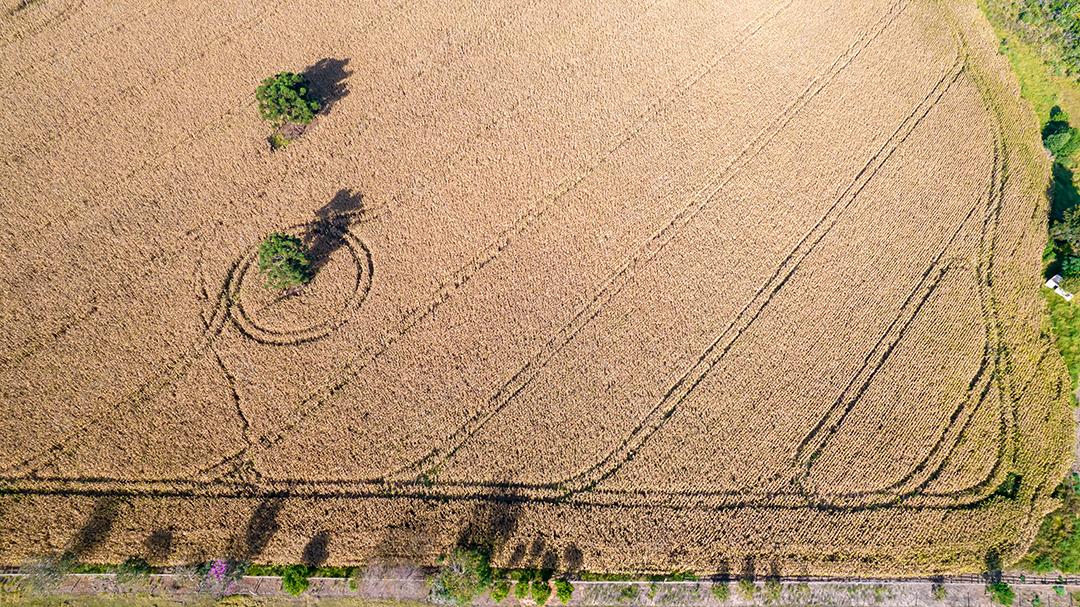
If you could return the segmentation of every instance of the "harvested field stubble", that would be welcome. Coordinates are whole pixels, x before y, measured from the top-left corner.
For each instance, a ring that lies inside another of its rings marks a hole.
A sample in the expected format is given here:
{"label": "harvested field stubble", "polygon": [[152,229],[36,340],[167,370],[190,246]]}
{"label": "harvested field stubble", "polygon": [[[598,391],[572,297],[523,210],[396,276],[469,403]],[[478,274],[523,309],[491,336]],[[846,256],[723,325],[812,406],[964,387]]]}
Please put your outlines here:
{"label": "harvested field stubble", "polygon": [[[0,560],[15,563],[50,549],[91,560],[122,560],[167,531],[169,551],[146,556],[169,563],[228,554],[248,559],[298,561],[311,537],[323,537],[330,564],[405,557],[427,562],[460,540],[488,542],[498,566],[552,565],[567,569],[907,573],[978,569],[988,553],[1017,556],[1034,532],[1069,452],[1069,380],[1042,327],[1037,275],[1045,232],[1045,157],[988,25],[968,2],[591,2],[315,2],[299,17],[284,4],[43,2],[0,17],[0,97],[13,108],[0,121],[12,144],[0,152],[3,350],[0,354]],[[271,154],[251,94],[265,73],[304,69],[330,106],[294,144]],[[264,291],[253,260],[259,241],[275,230],[295,235],[314,248],[315,279],[289,297]]]}

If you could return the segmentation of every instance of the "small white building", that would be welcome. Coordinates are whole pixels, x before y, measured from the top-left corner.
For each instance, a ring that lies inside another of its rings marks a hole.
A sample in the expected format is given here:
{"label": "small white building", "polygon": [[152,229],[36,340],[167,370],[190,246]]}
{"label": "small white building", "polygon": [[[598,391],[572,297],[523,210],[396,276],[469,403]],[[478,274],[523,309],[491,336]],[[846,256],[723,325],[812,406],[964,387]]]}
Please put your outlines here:
{"label": "small white building", "polygon": [[1046,287],[1051,289],[1065,300],[1070,302],[1073,298],[1073,294],[1064,290],[1059,286],[1064,278],[1060,275],[1055,275],[1046,282]]}

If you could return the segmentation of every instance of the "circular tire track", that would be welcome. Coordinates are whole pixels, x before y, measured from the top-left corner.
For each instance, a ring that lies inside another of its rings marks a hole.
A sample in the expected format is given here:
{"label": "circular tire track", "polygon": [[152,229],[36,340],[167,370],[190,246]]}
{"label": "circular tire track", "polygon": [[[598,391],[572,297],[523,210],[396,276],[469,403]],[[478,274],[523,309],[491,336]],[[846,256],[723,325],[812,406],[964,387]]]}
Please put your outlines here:
{"label": "circular tire track", "polygon": [[229,274],[225,286],[229,316],[233,325],[245,337],[262,344],[275,345],[298,345],[319,340],[327,336],[345,324],[366,298],[370,289],[373,270],[371,253],[368,247],[339,222],[322,222],[311,226],[304,224],[295,225],[286,230],[293,235],[302,235],[305,229],[327,232],[340,241],[352,262],[355,274],[350,277],[351,289],[345,301],[328,319],[295,329],[280,329],[269,327],[262,323],[243,305],[241,293],[245,281],[254,279],[251,272],[256,262],[257,246],[249,247],[234,271]]}

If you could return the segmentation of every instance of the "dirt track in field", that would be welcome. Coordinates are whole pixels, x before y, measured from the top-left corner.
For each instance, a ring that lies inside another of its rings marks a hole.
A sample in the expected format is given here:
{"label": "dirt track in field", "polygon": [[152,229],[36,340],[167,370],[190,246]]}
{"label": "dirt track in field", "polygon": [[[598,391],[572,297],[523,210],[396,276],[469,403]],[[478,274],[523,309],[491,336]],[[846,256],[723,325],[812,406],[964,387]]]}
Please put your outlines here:
{"label": "dirt track in field", "polygon": [[[167,532],[169,550],[149,557],[172,562],[230,553],[261,560],[296,561],[311,537],[330,537],[332,563],[404,555],[424,562],[462,538],[491,543],[501,564],[616,570],[779,568],[792,573],[928,573],[979,569],[988,551],[1015,556],[1031,537],[1072,452],[1068,376],[1042,326],[1038,273],[1045,233],[1045,155],[988,26],[972,4],[893,0],[856,3],[798,0],[729,3],[484,1],[457,5],[429,1],[277,3],[45,0],[0,17],[0,122],[9,142],[0,152],[1,377],[5,412],[0,421],[0,560],[15,562],[46,550],[71,551],[93,561],[146,552],[147,538]],[[327,109],[299,140],[271,153],[252,98],[259,79],[282,69],[306,72]],[[295,233],[316,250],[320,268],[312,283],[290,298],[264,291],[254,263],[255,246],[271,230]],[[998,490],[1013,475],[1021,478],[1015,495]]]}

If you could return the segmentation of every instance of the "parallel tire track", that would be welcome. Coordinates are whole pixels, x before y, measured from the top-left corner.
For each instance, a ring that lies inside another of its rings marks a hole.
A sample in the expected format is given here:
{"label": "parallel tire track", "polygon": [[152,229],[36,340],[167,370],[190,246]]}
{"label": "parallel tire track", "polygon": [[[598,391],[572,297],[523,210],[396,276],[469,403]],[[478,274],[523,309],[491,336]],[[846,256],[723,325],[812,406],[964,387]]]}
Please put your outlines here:
{"label": "parallel tire track", "polygon": [[[643,243],[606,278],[588,303],[580,308],[515,374],[496,391],[485,406],[466,421],[445,443],[416,462],[396,472],[394,476],[429,475],[462,448],[464,444],[516,398],[539,375],[540,371],[594,319],[599,315],[621,290],[673,240],[682,228],[713,202],[715,195],[750,161],[837,75],[898,15],[899,1],[894,3],[876,25],[880,27],[875,35],[868,33],[850,46],[825,70],[826,80],[819,83],[820,74],[775,118],[752,138],[734,159],[709,179],[690,198],[690,203],[681,208],[667,224]],[[728,55],[723,53],[710,60],[696,78],[701,78]],[[751,35],[763,27],[763,23],[755,27]]]}
{"label": "parallel tire track", "polygon": [[[66,21],[74,14],[78,12],[85,4],[87,0],[66,0],[65,6],[60,10],[36,24],[28,26],[24,31],[18,32],[10,39],[0,44],[0,52],[21,41],[32,38],[46,31],[50,28],[60,25]],[[16,10],[9,15],[9,19],[13,21],[18,20],[20,11]],[[35,7],[31,6],[20,10],[30,10]]]}
{"label": "parallel tire track", "polygon": [[765,18],[756,20],[741,32],[729,49],[714,55],[714,61],[678,82],[665,94],[652,103],[620,139],[579,170],[563,179],[559,184],[474,255],[471,261],[458,268],[451,279],[444,281],[437,291],[424,302],[408,311],[395,331],[387,334],[355,363],[350,363],[344,371],[340,380],[303,400],[277,431],[259,438],[260,451],[266,451],[285,439],[319,411],[328,401],[372,363],[384,354],[399,340],[428,318],[478,273],[500,256],[507,247],[536,223],[564,196],[575,189],[619,150],[635,139],[646,126],[655,120],[687,90],[699,81],[724,57],[734,51],[776,15],[789,6],[793,0],[788,0]]}
{"label": "parallel tire track", "polygon": [[560,483],[570,494],[583,491],[611,475],[638,451],[650,437],[664,425],[678,407],[705,378],[756,320],[799,267],[838,222],[843,213],[856,200],[880,169],[940,100],[962,72],[963,63],[958,59],[952,68],[946,72],[862,169],[821,218],[794,247],[737,315],[700,355],[697,359],[667,391],[661,399],[623,442],[592,467]]}
{"label": "parallel tire track", "polygon": [[[135,412],[140,404],[157,393],[171,382],[181,378],[198,358],[205,354],[207,348],[220,333],[224,322],[220,325],[212,323],[213,330],[204,332],[199,338],[176,363],[169,365],[165,373],[155,376],[148,382],[147,387],[142,387],[120,401],[116,409],[108,412],[110,419],[117,420],[122,412],[131,413]],[[9,469],[20,470],[31,468],[40,468],[51,454],[56,454],[63,450],[63,445],[69,444],[85,434],[86,429],[97,422],[92,420],[78,426],[75,431],[69,433],[46,449]],[[242,255],[228,270],[226,277],[213,306],[215,318],[223,312],[228,318],[232,316],[230,299],[237,275],[243,270],[244,262],[249,255]],[[465,143],[476,141],[480,134],[495,125],[514,112],[522,99],[512,105],[507,112],[495,116],[492,120],[481,127],[480,131]],[[188,232],[192,235],[212,222],[208,221]],[[371,355],[372,350],[361,352],[360,359],[362,360]],[[149,276],[153,269],[146,267],[143,272],[144,276]],[[637,18],[639,19],[654,6],[655,1]],[[245,327],[234,322],[234,326],[243,333]],[[464,155],[464,147],[458,146],[457,151]],[[175,254],[186,247],[181,246],[171,253]],[[81,319],[89,317],[92,313],[85,313]],[[341,386],[332,387],[333,392],[339,390]],[[38,344],[33,351],[45,346]],[[266,438],[262,437],[259,442],[266,443]],[[528,96],[538,93],[534,89]],[[101,412],[98,417],[103,417],[106,412]],[[370,278],[370,270],[364,273]],[[97,310],[96,301],[92,310]],[[618,33],[623,33],[629,26]],[[447,166],[454,166],[452,161]],[[255,338],[251,334],[246,337]],[[612,40],[617,39],[617,34]]]}

